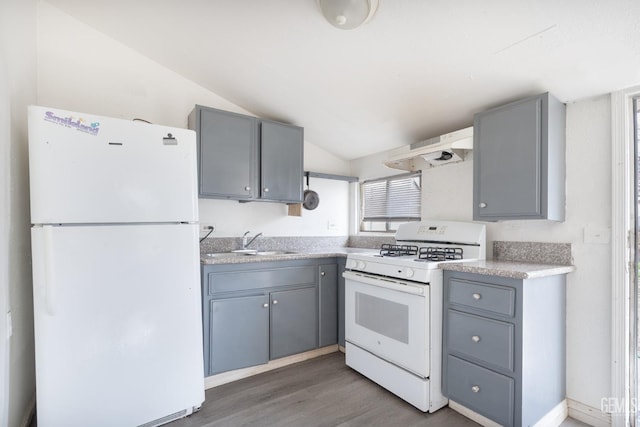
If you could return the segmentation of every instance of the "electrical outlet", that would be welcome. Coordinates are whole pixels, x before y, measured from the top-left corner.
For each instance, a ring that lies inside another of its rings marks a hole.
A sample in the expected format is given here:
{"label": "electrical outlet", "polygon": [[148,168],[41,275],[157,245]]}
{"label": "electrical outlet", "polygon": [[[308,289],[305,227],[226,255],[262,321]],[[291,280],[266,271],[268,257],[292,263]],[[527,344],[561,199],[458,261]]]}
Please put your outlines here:
{"label": "electrical outlet", "polygon": [[210,231],[215,231],[216,229],[216,228],[215,224],[205,223],[201,223],[200,226],[201,233],[202,232],[208,233]]}

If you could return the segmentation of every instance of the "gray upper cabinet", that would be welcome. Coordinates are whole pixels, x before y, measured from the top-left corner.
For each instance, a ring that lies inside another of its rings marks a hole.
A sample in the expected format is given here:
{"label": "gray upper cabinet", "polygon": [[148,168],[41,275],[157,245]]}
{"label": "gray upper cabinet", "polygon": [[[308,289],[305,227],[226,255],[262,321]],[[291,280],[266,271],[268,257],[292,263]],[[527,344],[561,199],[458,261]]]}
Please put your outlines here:
{"label": "gray upper cabinet", "polygon": [[565,212],[565,106],[547,92],[476,114],[474,121],[474,198],[473,220],[488,221],[526,219],[543,219],[563,221]]}
{"label": "gray upper cabinet", "polygon": [[224,111],[201,107],[197,107],[189,117],[189,127],[197,131],[198,139],[199,196],[207,198],[224,198],[238,200],[251,200],[257,196],[258,144],[259,122],[256,118]]}
{"label": "gray upper cabinet", "polygon": [[198,151],[199,196],[205,198],[223,198],[244,201],[302,202],[303,154],[303,128],[197,105],[189,116],[189,128],[197,131]]}
{"label": "gray upper cabinet", "polygon": [[303,150],[303,128],[270,121],[261,121],[261,152],[260,198],[286,202],[302,202]]}

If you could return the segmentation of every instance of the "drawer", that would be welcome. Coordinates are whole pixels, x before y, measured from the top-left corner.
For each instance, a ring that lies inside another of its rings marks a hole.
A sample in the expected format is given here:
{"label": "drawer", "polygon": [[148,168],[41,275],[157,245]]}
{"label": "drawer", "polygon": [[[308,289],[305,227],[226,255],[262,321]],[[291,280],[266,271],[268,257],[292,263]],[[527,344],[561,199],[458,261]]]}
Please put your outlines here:
{"label": "drawer", "polygon": [[217,272],[210,272],[207,277],[208,283],[208,291],[209,295],[222,292],[230,292],[248,290],[253,290],[276,287],[298,285],[312,285],[316,283],[316,275],[317,267],[313,266],[305,266],[301,267],[290,267],[259,270]]}
{"label": "drawer", "polygon": [[514,325],[509,323],[460,312],[453,310],[447,310],[447,351],[455,352],[512,372],[514,371]]}
{"label": "drawer", "polygon": [[448,285],[449,297],[449,302],[453,304],[457,304],[476,309],[512,317],[515,315],[515,289],[511,288],[474,282],[451,278]]}
{"label": "drawer", "polygon": [[447,359],[446,380],[447,397],[504,426],[513,426],[514,410],[514,380],[510,378],[448,354]]}

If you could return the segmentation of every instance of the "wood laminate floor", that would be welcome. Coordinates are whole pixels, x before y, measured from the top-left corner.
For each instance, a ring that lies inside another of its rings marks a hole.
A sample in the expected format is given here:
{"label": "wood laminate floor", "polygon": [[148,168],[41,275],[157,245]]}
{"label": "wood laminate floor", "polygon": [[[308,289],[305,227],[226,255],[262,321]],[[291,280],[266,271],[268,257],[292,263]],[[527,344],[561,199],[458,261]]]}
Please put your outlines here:
{"label": "wood laminate floor", "polygon": [[[356,427],[361,426],[408,427],[412,426],[431,427],[473,427],[477,424],[447,407],[441,409],[432,414],[425,414],[346,366],[343,353],[337,352],[210,389],[206,393],[206,400],[200,411],[186,418],[169,423],[166,427],[236,427],[240,426],[269,427]],[[588,425],[568,418],[560,427],[583,427]],[[29,427],[37,427],[35,416]]]}
{"label": "wood laminate floor", "polygon": [[[415,426],[429,427],[444,426],[450,427],[479,426],[474,422],[446,407],[431,414],[425,414],[346,366],[343,354],[338,352],[210,389],[206,393],[206,400],[200,411],[189,417],[167,424],[168,427],[267,426],[287,427],[380,426],[406,427]],[[562,427],[586,425],[572,420],[566,420]]]}

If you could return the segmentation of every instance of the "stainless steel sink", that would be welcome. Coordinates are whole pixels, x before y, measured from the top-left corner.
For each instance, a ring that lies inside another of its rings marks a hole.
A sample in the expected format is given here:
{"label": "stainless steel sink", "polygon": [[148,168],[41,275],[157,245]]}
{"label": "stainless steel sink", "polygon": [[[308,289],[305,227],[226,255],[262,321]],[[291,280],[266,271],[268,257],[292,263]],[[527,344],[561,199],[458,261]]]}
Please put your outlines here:
{"label": "stainless steel sink", "polygon": [[201,254],[205,257],[210,258],[225,258],[240,256],[245,256],[245,254],[243,253],[225,252],[221,252],[223,253],[209,253]]}
{"label": "stainless steel sink", "polygon": [[294,254],[298,253],[293,251],[277,250],[266,250],[264,251],[258,251],[254,254],[257,255],[267,256],[270,255],[281,255]]}
{"label": "stainless steel sink", "polygon": [[204,257],[211,258],[224,258],[235,257],[258,256],[270,256],[281,255],[294,254],[298,253],[293,251],[277,250],[266,250],[262,251],[254,250],[236,250],[236,251],[213,253],[207,253],[203,254]]}

